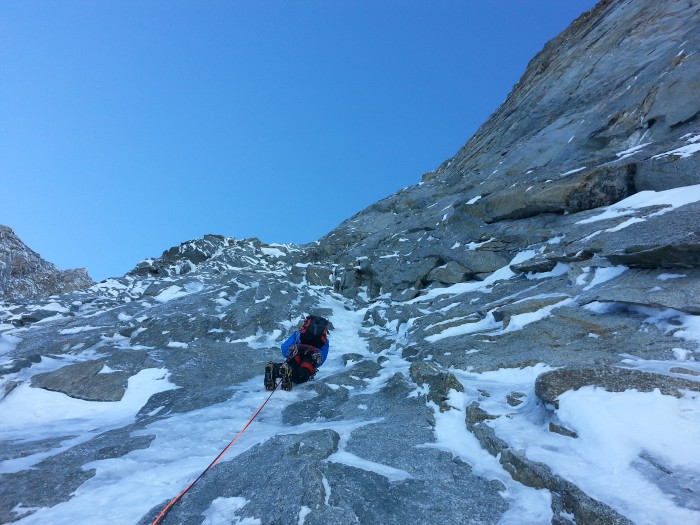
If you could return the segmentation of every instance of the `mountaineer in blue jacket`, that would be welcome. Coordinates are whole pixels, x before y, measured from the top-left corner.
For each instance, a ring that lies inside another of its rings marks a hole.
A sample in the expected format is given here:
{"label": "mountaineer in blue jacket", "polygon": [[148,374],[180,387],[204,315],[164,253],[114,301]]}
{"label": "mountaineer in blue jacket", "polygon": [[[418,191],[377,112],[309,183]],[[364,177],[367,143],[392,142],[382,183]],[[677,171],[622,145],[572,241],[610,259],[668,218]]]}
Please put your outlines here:
{"label": "mountaineer in blue jacket", "polygon": [[282,355],[285,359],[285,363],[268,363],[265,369],[264,385],[267,391],[275,390],[276,384],[276,379],[281,378],[280,386],[287,391],[292,390],[292,383],[301,384],[313,378],[317,370],[325,361],[329,352],[328,331],[329,321],[323,317],[310,315],[305,318],[301,328],[293,332],[281,346]]}

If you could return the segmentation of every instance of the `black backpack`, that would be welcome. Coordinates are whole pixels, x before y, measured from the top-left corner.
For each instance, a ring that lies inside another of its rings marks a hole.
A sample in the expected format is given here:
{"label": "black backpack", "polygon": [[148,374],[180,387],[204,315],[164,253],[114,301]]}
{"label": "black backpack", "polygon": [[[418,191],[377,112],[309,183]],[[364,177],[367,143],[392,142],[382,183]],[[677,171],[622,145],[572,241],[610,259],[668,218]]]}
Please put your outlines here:
{"label": "black backpack", "polygon": [[312,346],[319,349],[326,345],[329,321],[323,317],[310,315],[306,317],[303,327],[300,329],[300,343]]}

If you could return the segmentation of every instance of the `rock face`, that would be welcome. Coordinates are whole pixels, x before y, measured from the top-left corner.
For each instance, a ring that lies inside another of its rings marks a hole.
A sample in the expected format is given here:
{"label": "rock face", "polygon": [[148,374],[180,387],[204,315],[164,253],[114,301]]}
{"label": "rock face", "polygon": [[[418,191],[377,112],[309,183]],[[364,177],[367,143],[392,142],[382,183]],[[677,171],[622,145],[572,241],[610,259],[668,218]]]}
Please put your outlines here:
{"label": "rock face", "polygon": [[[700,334],[699,144],[700,4],[694,1],[606,0],[580,18],[535,57],[507,100],[464,147],[416,185],[374,204],[309,246],[273,245],[215,235],[189,241],[141,263],[124,277],[53,297],[6,304],[0,310],[0,521],[91,523],[96,512],[116,523],[151,524],[168,501],[200,474],[270,395],[262,387],[262,370],[267,361],[280,359],[278,346],[307,312],[331,318],[331,353],[313,382],[274,394],[225,461],[216,465],[170,511],[164,523],[392,524],[473,523],[635,524],[700,522],[697,447]],[[118,509],[106,494],[119,494]]]}
{"label": "rock face", "polygon": [[[406,287],[425,288],[436,280],[434,269],[459,262],[475,280],[503,266],[520,248],[561,237],[562,243],[546,246],[560,258],[588,249],[616,264],[697,268],[697,229],[674,228],[672,215],[654,226],[637,226],[645,232],[645,244],[634,234],[622,246],[599,246],[604,237],[613,237],[616,245],[621,235],[603,236],[576,249],[573,242],[603,228],[588,230],[577,225],[579,213],[616,203],[643,190],[663,190],[700,184],[698,155],[683,155],[678,149],[697,143],[697,119],[700,108],[700,58],[693,50],[700,45],[696,22],[700,8],[697,3],[604,1],[545,46],[532,62],[505,102],[454,157],[426,176],[422,185],[399,192],[356,215],[321,240],[319,259],[342,252],[347,269],[354,277],[342,280],[340,287],[349,297],[364,286],[372,297],[385,292],[404,297]],[[670,247],[660,237],[679,235]],[[369,257],[357,269],[354,259]],[[697,210],[678,210],[695,216]],[[608,227],[618,226],[619,221],[609,221]],[[660,26],[669,36],[660,37]]]}
{"label": "rock face", "polygon": [[62,271],[52,264],[44,260],[21,241],[10,228],[0,225],[0,300],[15,300],[64,293],[87,288],[94,284],[85,269],[78,269]]}

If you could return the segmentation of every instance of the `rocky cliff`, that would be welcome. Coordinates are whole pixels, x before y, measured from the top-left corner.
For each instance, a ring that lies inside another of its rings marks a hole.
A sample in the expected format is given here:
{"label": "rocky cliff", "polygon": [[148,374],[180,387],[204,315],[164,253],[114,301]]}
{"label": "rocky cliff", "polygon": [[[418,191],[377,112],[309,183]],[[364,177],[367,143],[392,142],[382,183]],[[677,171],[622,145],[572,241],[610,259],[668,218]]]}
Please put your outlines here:
{"label": "rocky cliff", "polygon": [[[366,286],[371,297],[382,292],[413,296],[432,283],[459,282],[467,278],[480,279],[501,267],[521,249],[559,236],[561,242],[546,244],[540,257],[555,263],[577,253],[622,264],[647,249],[664,250],[655,260],[631,264],[644,267],[698,267],[697,228],[681,231],[675,241],[669,215],[656,224],[638,224],[606,243],[606,234],[588,240],[581,213],[611,205],[644,191],[660,191],[700,184],[700,168],[697,137],[700,85],[698,3],[666,2],[601,2],[594,11],[584,14],[534,58],[506,101],[454,157],[425,177],[422,184],[392,196],[357,214],[321,240],[319,260],[339,254],[349,273],[340,287],[352,295],[358,286]],[[433,270],[448,264],[454,275],[442,282]],[[419,262],[408,270],[402,262],[407,258]],[[352,272],[356,259],[365,257],[359,271]],[[645,231],[643,244],[637,244],[639,229]],[[597,222],[595,230],[605,230],[606,222]],[[615,218],[606,224],[614,226],[622,220]],[[628,235],[626,244],[618,239]]]}
{"label": "rocky cliff", "polygon": [[455,156],[415,185],[367,208],[310,246],[272,245],[214,235],[191,241],[143,262],[122,278],[108,280],[86,290],[0,307],[1,411],[0,522],[73,523],[151,523],[167,502],[201,473],[269,396],[262,388],[262,366],[279,355],[278,346],[305,313],[316,312],[332,318],[331,353],[313,382],[275,394],[233,449],[170,510],[163,523],[362,524],[647,524],[700,523],[700,301],[699,85],[700,4],[696,1],[606,0],[584,15],[535,57],[507,100]]}
{"label": "rocky cliff", "polygon": [[78,269],[62,271],[52,264],[46,261],[22,242],[9,227],[0,225],[0,300],[13,300],[64,293],[87,288],[94,283],[85,269]]}

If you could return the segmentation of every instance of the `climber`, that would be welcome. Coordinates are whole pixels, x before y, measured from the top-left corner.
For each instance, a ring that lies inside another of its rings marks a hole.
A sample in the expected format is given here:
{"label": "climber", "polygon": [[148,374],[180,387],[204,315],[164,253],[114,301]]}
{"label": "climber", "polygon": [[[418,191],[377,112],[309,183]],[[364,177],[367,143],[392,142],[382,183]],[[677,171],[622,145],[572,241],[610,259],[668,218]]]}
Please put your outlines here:
{"label": "climber", "polygon": [[281,346],[282,355],[285,359],[285,363],[275,363],[271,362],[266,365],[264,379],[264,385],[267,391],[275,390],[276,379],[281,378],[280,387],[289,392],[292,388],[292,383],[301,384],[313,378],[317,370],[325,361],[329,352],[328,329],[329,321],[321,316],[308,315],[298,329],[293,332]]}

